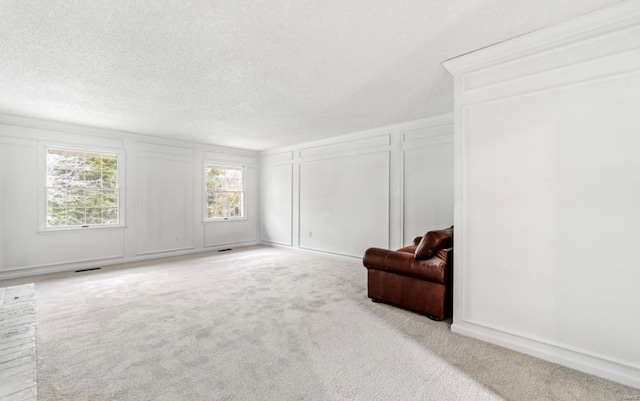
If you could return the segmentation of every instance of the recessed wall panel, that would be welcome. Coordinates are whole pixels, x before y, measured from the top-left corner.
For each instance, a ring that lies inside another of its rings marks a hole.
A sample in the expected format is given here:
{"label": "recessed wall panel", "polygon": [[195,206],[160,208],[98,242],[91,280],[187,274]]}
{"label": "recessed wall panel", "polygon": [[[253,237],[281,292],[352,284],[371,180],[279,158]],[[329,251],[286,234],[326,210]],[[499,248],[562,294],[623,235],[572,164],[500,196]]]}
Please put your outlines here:
{"label": "recessed wall panel", "polygon": [[389,247],[389,152],[378,152],[373,153],[301,163],[300,170],[300,247],[354,256],[362,256],[368,247]]}
{"label": "recessed wall panel", "polygon": [[192,162],[177,158],[147,157],[139,157],[138,165],[138,254],[153,253],[174,250],[194,248],[194,167]]}
{"label": "recessed wall panel", "polygon": [[[640,297],[632,284],[640,281],[640,273],[628,268],[630,260],[635,260],[635,229],[640,223],[640,180],[640,167],[636,153],[640,146],[640,123],[630,118],[630,104],[640,101],[634,88],[640,86],[640,75],[605,81],[469,108],[467,112],[468,134],[468,214],[468,264],[464,279],[470,284],[464,300],[468,318],[513,333],[527,333],[531,336],[590,350],[632,363],[640,363],[640,352],[630,348],[631,332],[640,332],[640,324],[634,319],[626,319],[629,305],[640,304]],[[598,313],[598,325],[593,325],[593,313]],[[609,294],[604,302],[602,294]]]}
{"label": "recessed wall panel", "polygon": [[290,164],[282,164],[284,165],[263,166],[262,171],[261,196],[261,216],[262,220],[261,239],[268,242],[292,246],[292,213],[293,203],[292,199],[293,177],[293,166]]}
{"label": "recessed wall panel", "polygon": [[453,223],[453,142],[447,142],[433,145],[410,148],[404,151],[404,164],[403,175],[404,179],[403,210],[403,238],[405,244],[409,244],[417,236],[421,236],[430,230],[450,227]]}

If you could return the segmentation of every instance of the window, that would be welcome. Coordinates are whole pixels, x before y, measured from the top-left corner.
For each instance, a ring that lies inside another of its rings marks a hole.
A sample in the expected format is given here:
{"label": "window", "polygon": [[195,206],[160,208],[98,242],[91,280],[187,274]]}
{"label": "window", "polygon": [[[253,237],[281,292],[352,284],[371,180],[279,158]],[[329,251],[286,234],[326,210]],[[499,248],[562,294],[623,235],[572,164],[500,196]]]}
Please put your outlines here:
{"label": "window", "polygon": [[239,166],[224,166],[207,164],[205,173],[206,177],[207,203],[207,219],[219,219],[244,218],[244,187],[243,178],[244,168]]}
{"label": "window", "polygon": [[120,221],[120,197],[118,164],[118,154],[55,148],[46,148],[46,228],[61,228],[118,225]]}

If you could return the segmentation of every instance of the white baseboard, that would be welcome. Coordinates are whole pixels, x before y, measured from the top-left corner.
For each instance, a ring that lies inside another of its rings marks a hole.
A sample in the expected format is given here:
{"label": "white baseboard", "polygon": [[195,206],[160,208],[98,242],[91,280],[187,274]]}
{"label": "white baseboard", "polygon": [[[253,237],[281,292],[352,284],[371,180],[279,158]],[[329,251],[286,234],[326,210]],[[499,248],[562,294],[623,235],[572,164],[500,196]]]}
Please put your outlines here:
{"label": "white baseboard", "polygon": [[343,260],[352,261],[361,261],[362,257],[355,256],[328,251],[309,248],[289,246],[289,245],[270,242],[266,241],[261,241],[260,245],[277,248],[283,249],[287,249],[305,253],[318,255],[335,257]]}
{"label": "white baseboard", "polygon": [[141,254],[131,257],[122,257],[84,261],[41,266],[26,267],[22,268],[0,271],[0,280],[5,280],[28,277],[32,276],[78,270],[83,269],[137,262],[142,261],[194,254],[211,252],[232,247],[237,248],[260,245],[258,241],[245,242],[213,245],[202,248],[194,248],[179,250]]}
{"label": "white baseboard", "polygon": [[523,353],[551,362],[559,364],[576,370],[636,388],[640,388],[640,368],[602,356],[593,355],[540,341],[516,335],[466,321],[461,322],[454,322],[451,327],[452,332],[471,337]]}

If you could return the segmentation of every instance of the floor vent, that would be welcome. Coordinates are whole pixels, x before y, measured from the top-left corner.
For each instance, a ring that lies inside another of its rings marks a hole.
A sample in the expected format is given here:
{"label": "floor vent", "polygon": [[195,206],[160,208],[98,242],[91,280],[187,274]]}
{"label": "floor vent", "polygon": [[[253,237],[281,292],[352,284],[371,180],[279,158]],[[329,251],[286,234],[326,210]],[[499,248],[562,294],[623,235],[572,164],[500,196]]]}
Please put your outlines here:
{"label": "floor vent", "polygon": [[221,249],[217,251],[219,252],[231,251],[233,249],[229,248],[227,249]]}
{"label": "floor vent", "polygon": [[78,270],[75,271],[75,273],[85,272],[88,271],[98,270],[102,269],[99,267],[95,267],[97,268],[90,268]]}

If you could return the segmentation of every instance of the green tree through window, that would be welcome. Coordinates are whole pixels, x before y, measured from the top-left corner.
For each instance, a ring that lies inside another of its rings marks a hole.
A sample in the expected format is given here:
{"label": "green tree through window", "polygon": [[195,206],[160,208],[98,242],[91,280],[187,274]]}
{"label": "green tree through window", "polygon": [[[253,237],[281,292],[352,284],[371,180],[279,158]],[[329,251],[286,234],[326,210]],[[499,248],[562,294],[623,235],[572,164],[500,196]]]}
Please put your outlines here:
{"label": "green tree through window", "polygon": [[243,177],[243,168],[214,165],[206,165],[206,172],[207,202],[207,217],[210,219],[225,218],[240,218],[244,217],[244,200]]}
{"label": "green tree through window", "polygon": [[64,227],[119,224],[119,217],[118,156],[114,154],[94,153],[74,150],[56,149],[47,149],[47,182],[46,186],[47,206],[46,227]]}

